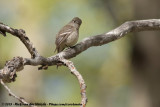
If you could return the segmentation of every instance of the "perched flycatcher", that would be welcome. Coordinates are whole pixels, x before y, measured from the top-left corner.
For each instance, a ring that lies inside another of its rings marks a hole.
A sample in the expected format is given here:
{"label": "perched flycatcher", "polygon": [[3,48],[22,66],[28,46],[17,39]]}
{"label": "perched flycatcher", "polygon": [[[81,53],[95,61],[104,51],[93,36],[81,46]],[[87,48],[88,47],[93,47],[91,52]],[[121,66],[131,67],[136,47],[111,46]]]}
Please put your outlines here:
{"label": "perched flycatcher", "polygon": [[55,41],[56,47],[55,51],[59,52],[58,53],[62,51],[67,47],[71,47],[75,45],[77,43],[79,35],[79,28],[82,22],[82,20],[80,18],[76,17],[74,17],[71,21],[60,30],[56,36],[56,40]]}

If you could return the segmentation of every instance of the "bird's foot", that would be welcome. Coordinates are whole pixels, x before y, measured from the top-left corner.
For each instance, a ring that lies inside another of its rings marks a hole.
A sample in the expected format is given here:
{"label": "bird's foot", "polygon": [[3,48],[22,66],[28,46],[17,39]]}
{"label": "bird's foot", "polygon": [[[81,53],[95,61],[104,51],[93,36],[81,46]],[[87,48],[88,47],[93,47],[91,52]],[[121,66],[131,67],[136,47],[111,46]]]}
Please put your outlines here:
{"label": "bird's foot", "polygon": [[75,45],[73,46],[69,46],[71,47],[66,48],[66,50],[71,49],[75,47]]}

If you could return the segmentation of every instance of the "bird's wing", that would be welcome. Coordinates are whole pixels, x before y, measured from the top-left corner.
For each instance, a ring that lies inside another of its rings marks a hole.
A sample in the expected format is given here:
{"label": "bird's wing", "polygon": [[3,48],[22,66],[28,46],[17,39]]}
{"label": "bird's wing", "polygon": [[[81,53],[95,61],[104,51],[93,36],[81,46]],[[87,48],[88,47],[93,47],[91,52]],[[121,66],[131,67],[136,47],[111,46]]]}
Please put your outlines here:
{"label": "bird's wing", "polygon": [[57,48],[59,48],[59,47],[68,37],[73,31],[74,27],[69,25],[64,26],[62,29],[61,29],[57,35],[55,43]]}

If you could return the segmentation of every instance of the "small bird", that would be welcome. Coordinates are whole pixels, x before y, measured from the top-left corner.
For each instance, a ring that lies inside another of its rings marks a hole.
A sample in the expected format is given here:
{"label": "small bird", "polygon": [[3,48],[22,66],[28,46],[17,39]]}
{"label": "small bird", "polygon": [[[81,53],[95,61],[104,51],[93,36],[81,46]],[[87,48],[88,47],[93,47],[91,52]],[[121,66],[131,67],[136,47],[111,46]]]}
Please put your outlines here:
{"label": "small bird", "polygon": [[56,36],[56,40],[55,41],[56,47],[55,51],[59,52],[58,53],[62,51],[67,47],[71,47],[75,45],[77,43],[79,36],[79,29],[82,22],[82,20],[80,18],[76,17],[74,17],[71,21],[60,30]]}

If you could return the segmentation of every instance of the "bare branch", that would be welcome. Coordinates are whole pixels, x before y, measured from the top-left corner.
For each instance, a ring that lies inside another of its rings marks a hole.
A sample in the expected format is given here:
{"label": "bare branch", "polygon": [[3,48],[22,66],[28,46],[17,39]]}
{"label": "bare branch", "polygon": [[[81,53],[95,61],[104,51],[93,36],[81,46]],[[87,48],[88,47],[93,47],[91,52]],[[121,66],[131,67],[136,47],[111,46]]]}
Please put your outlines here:
{"label": "bare branch", "polygon": [[38,56],[40,56],[38,52],[31,42],[30,41],[28,37],[26,35],[24,30],[22,29],[18,29],[20,30],[12,28],[2,23],[0,23],[0,30],[1,34],[5,36],[6,34],[5,33],[7,32],[19,38],[23,43],[26,47],[30,53],[33,59],[34,58]]}
{"label": "bare branch", "polygon": [[23,68],[23,64],[24,66],[23,62],[24,62],[22,57],[15,57],[11,60],[6,62],[6,63],[3,69],[0,70],[0,79],[4,80],[2,81],[4,82],[8,82],[9,83],[13,81],[15,81],[16,76],[17,77],[16,73],[17,71],[21,71]]}
{"label": "bare branch", "polygon": [[[61,56],[66,59],[68,59],[72,58],[89,48],[95,46],[100,46],[119,39],[129,33],[132,32],[146,31],[153,30],[160,30],[160,19],[151,19],[147,20],[143,20],[131,21],[126,22],[120,26],[115,29],[114,29],[107,33],[102,34],[89,37],[86,38],[81,41],[81,42],[74,46],[74,48],[67,49],[60,53],[50,57],[46,58],[43,57],[39,55],[36,49],[29,40],[29,38],[25,35],[24,30],[19,30],[11,28],[5,25],[0,23],[0,31],[2,30],[12,34],[15,35],[20,38],[20,39],[25,45],[31,54],[35,59],[33,59],[25,58],[25,62],[24,65],[35,65],[33,66],[40,65],[50,65],[48,66],[56,65],[60,56]],[[35,58],[36,56],[37,58]]]}
{"label": "bare branch", "polygon": [[83,78],[79,72],[78,72],[73,63],[73,62],[70,61],[63,58],[60,58],[60,62],[61,60],[70,70],[73,75],[75,75],[78,80],[80,85],[81,93],[82,100],[81,101],[82,107],[85,107],[87,102],[86,90],[86,86]]}
{"label": "bare branch", "polygon": [[102,34],[89,37],[88,37],[84,39],[73,48],[63,51],[62,54],[65,59],[69,59],[74,57],[76,56],[87,49],[94,46],[99,46],[104,45],[115,40],[117,40],[129,33],[132,32],[147,31],[152,30],[152,31],[156,30],[160,30],[160,19],[150,19],[148,20],[144,20],[130,21],[126,22],[120,26],[115,29],[112,30],[107,33]]}
{"label": "bare branch", "polygon": [[[29,105],[29,103],[25,101],[25,99],[21,97],[16,96],[12,91],[11,93],[11,91],[7,85],[1,80],[0,81],[1,83],[8,92],[10,96],[14,97],[15,98],[23,104],[25,105]],[[33,107],[37,107],[35,106],[30,106]]]}

